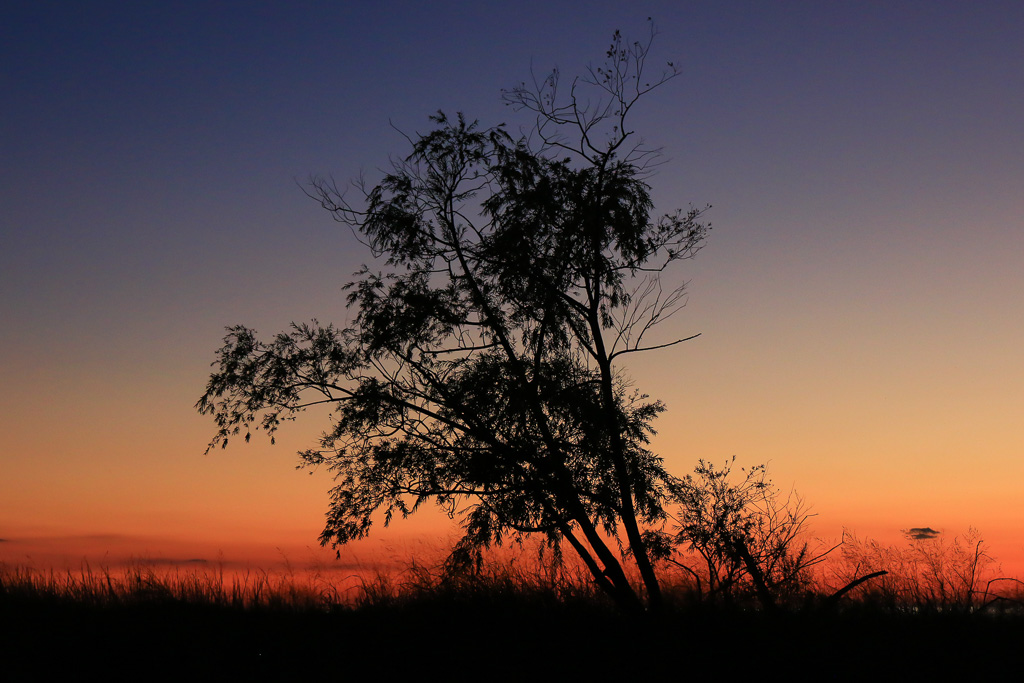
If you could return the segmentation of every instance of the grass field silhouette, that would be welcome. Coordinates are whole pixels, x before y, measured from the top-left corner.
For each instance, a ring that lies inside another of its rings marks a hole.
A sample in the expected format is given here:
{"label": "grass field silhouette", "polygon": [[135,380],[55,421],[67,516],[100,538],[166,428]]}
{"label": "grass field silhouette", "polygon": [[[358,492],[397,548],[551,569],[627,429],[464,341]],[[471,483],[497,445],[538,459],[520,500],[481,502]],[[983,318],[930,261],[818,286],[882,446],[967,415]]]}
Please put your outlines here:
{"label": "grass field silhouette", "polygon": [[[272,572],[225,572],[216,568],[161,570],[140,561],[117,570],[87,567],[62,573],[12,565],[0,565],[0,626],[4,662],[34,678],[90,672],[161,677],[288,679],[306,675],[354,676],[353,672],[371,670],[432,680],[448,677],[457,669],[487,679],[606,679],[643,674],[680,678],[700,674],[733,681],[781,668],[788,678],[842,680],[934,674],[998,674],[1015,665],[1017,647],[1024,634],[1024,593],[1018,580],[996,580],[968,605],[957,591],[937,592],[928,575],[894,566],[886,581],[860,585],[833,605],[825,599],[835,588],[823,570],[801,598],[769,613],[748,600],[712,601],[698,594],[683,571],[665,585],[669,606],[661,613],[624,613],[577,568],[525,553],[491,559],[473,572],[451,573],[438,564],[411,563],[397,571],[341,577],[315,571]],[[873,546],[863,541],[839,565],[857,556],[863,562]]]}

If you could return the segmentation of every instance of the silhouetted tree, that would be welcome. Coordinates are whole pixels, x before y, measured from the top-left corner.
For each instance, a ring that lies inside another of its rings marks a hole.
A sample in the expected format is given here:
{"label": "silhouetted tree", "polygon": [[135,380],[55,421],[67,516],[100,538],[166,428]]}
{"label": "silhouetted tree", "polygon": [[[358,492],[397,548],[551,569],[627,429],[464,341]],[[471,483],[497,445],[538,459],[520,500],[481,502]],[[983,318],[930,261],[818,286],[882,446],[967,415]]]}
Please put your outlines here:
{"label": "silhouetted tree", "polygon": [[[695,208],[654,218],[647,177],[656,152],[634,139],[629,116],[639,99],[677,74],[673,65],[652,80],[644,72],[652,40],[627,44],[616,31],[605,61],[571,82],[563,98],[557,70],[542,81],[504,91],[506,103],[537,116],[533,129],[516,139],[504,127],[482,128],[462,116],[432,115],[433,131],[408,139],[412,151],[373,187],[361,181],[349,188],[355,199],[325,179],[314,179],[309,192],[384,262],[382,271],[364,267],[348,287],[348,305],[357,313],[350,328],[301,323],[266,341],[244,326],[231,327],[197,410],[214,416],[219,428],[210,448],[257,427],[271,432],[310,404],[333,403],[332,424],[316,448],[299,454],[306,465],[327,465],[337,477],[321,542],[335,546],[366,536],[375,513],[408,515],[429,499],[462,521],[465,534],[453,551],[451,562],[479,562],[481,550],[511,535],[540,534],[555,551],[568,541],[603,589],[625,606],[641,602],[624,569],[625,557],[636,565],[651,605],[660,603],[660,588],[641,526],[662,524],[669,476],[647,446],[652,422],[664,406],[631,389],[618,364],[626,355],[679,343],[647,344],[647,333],[683,305],[683,286],[663,289],[659,275],[672,263],[693,256],[709,230]],[[623,533],[627,552],[616,551]]]}

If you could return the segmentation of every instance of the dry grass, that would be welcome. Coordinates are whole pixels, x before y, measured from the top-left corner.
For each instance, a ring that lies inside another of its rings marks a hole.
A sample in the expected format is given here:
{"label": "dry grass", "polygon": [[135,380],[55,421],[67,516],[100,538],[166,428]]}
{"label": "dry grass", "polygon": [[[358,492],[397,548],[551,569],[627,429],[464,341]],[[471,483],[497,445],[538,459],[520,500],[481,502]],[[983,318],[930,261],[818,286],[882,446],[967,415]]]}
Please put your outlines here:
{"label": "dry grass", "polygon": [[521,555],[495,556],[473,571],[455,573],[445,570],[443,563],[429,564],[410,559],[403,568],[391,571],[371,570],[342,574],[320,566],[297,571],[290,567],[278,572],[255,569],[226,571],[223,567],[162,569],[143,560],[133,561],[118,569],[105,566],[95,568],[86,563],[76,570],[35,569],[29,566],[0,562],[0,603],[44,603],[67,602],[91,608],[146,605],[190,605],[230,609],[317,612],[382,608],[403,608],[430,603],[523,605],[536,606],[604,604],[608,602],[581,568],[565,563],[552,563],[525,552]]}
{"label": "dry grass", "polygon": [[833,561],[827,565],[826,572],[818,582],[822,591],[831,590],[872,572],[885,571],[884,575],[858,586],[849,596],[854,602],[885,611],[923,613],[1021,612],[1024,607],[1024,582],[1015,578],[1003,576],[997,561],[990,554],[979,532],[973,528],[949,541],[943,537],[910,539],[903,545],[885,545],[873,540],[862,540],[853,535],[847,536]]}
{"label": "dry grass", "polygon": [[224,569],[161,570],[138,560],[118,569],[103,567],[96,569],[86,564],[79,570],[40,570],[25,566],[0,563],[0,599],[7,601],[70,601],[84,606],[97,607],[174,603],[228,608],[255,609],[321,610],[343,602],[339,587],[316,572],[295,573],[290,571],[273,573],[258,569],[224,573]]}
{"label": "dry grass", "polygon": [[[614,610],[581,566],[523,549],[519,554],[494,555],[473,571],[447,572],[442,563],[430,564],[410,558],[400,570],[368,570],[342,574],[323,567],[273,572],[257,569],[227,571],[222,567],[161,569],[140,559],[117,569],[84,565],[78,570],[43,570],[0,562],[0,603],[69,603],[92,608],[145,605],[188,605],[250,611],[324,612],[408,609],[497,608],[503,610]],[[977,533],[973,531],[948,543],[934,540],[912,542],[905,546],[887,546],[849,536],[836,553],[801,582],[799,588],[779,603],[791,611],[823,605],[836,591],[862,575],[883,570],[888,574],[868,581],[846,594],[839,606],[887,613],[966,612],[1024,613],[1024,581],[1002,576]],[[711,599],[692,575],[666,563],[662,571],[663,589],[673,611],[709,606],[748,610],[759,608],[753,590],[741,581],[725,598]]]}

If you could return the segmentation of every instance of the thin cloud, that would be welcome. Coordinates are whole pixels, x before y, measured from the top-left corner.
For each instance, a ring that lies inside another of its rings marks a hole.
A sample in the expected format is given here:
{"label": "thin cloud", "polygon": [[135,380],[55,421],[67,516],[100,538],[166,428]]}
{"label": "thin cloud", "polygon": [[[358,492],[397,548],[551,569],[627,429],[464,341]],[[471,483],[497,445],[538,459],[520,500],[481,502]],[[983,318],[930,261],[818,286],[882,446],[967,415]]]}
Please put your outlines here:
{"label": "thin cloud", "polygon": [[903,531],[904,535],[905,535],[912,540],[928,540],[933,539],[940,535],[941,532],[928,527],[915,527]]}
{"label": "thin cloud", "polygon": [[129,564],[150,565],[169,565],[173,566],[203,564],[209,564],[209,560],[202,558],[194,558],[182,559],[170,557],[134,557],[134,556],[125,561]]}

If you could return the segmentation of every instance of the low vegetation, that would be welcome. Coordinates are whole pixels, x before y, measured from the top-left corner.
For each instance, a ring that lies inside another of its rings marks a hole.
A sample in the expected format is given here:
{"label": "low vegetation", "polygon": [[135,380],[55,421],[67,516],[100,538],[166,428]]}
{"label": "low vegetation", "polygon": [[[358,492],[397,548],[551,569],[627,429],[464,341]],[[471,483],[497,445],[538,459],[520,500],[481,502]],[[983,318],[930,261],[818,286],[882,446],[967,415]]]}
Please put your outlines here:
{"label": "low vegetation", "polygon": [[[454,572],[442,565],[414,563],[393,571],[375,571],[338,577],[315,569],[273,572],[256,569],[230,573],[220,569],[164,570],[140,560],[117,570],[107,567],[57,571],[0,563],[0,603],[5,606],[67,603],[86,608],[183,605],[232,610],[307,613],[403,608],[424,604],[502,605],[523,607],[616,609],[582,567],[536,557],[530,549],[519,555],[492,559],[476,569]],[[788,576],[772,606],[796,613],[836,606],[838,611],[871,610],[881,613],[903,614],[951,612],[1024,615],[1024,581],[1000,575],[976,529],[950,542],[935,539],[888,546],[848,534],[832,555],[818,558],[815,571],[802,570],[799,582]],[[672,562],[678,570],[664,569],[671,612],[682,612],[702,606],[729,611],[761,611],[757,591],[742,567],[732,566],[728,583],[719,580],[710,591],[707,577],[692,569],[707,560],[695,552]],[[839,591],[867,575],[873,578],[854,586],[830,603]]]}
{"label": "low vegetation", "polygon": [[7,603],[32,602],[40,603],[69,602],[85,607],[106,608],[148,604],[153,605],[178,604],[249,610],[256,609],[307,611],[320,609],[343,602],[336,587],[313,573],[300,577],[293,572],[274,573],[261,570],[248,570],[237,573],[225,573],[223,568],[215,570],[162,570],[141,560],[119,569],[104,567],[95,569],[86,564],[80,570],[38,570],[25,566],[0,564],[0,599]]}
{"label": "low vegetation", "polygon": [[[971,671],[999,671],[1024,633],[1024,583],[998,577],[979,535],[974,531],[953,541],[911,540],[901,548],[847,537],[839,549],[809,571],[767,610],[748,581],[737,577],[729,590],[714,593],[690,571],[664,569],[666,608],[659,614],[625,612],[591,581],[587,569],[529,551],[492,558],[476,569],[457,572],[443,566],[412,563],[398,571],[336,576],[322,570],[230,573],[221,569],[161,570],[141,562],[119,569],[83,567],[80,571],[43,571],[15,565],[0,565],[0,649],[5,661],[28,666],[40,676],[95,670],[125,672],[152,666],[195,678],[251,676],[262,678],[345,671],[347,667],[386,660],[391,671],[417,673],[446,660],[478,667],[503,667],[513,653],[517,667],[539,667],[539,678],[673,673],[682,660],[693,673],[726,673],[738,648],[762,666],[834,667],[835,679],[870,675],[883,660],[892,672],[949,671],[971,663]],[[854,586],[836,599],[838,587],[877,571],[889,572]],[[622,646],[608,649],[601,644],[611,637]],[[699,566],[691,555],[675,562]]]}

